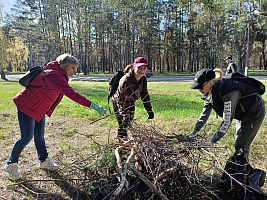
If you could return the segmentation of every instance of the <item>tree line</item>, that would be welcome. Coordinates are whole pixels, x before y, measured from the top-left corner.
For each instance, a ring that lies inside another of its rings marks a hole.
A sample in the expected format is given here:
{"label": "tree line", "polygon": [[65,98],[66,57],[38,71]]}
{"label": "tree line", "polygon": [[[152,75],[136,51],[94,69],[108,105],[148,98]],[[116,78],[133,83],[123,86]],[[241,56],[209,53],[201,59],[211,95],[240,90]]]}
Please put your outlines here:
{"label": "tree line", "polygon": [[234,0],[148,0],[18,0],[13,9],[13,14],[2,17],[3,24],[0,30],[1,37],[0,41],[1,69],[26,70],[37,65],[42,65],[54,59],[59,55],[67,52],[77,57],[80,61],[80,66],[78,70],[84,74],[100,72],[109,73],[122,69],[127,65],[133,62],[135,57],[142,56],[147,58],[151,69],[158,72],[194,72],[202,68],[226,68],[225,57],[232,54],[241,72],[246,67],[267,70],[266,49],[267,27],[266,21],[267,17],[267,0],[252,1]]}

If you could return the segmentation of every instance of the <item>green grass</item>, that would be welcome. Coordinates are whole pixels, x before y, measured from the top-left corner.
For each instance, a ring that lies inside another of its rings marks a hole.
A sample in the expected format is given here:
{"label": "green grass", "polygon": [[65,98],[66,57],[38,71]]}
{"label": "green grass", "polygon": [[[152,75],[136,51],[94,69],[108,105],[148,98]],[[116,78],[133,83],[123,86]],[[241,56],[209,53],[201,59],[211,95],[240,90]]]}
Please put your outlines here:
{"label": "green grass", "polygon": [[[200,97],[202,95],[196,90],[189,89],[191,82],[148,82],[148,88],[152,104],[153,110],[163,121],[175,119],[191,118],[197,117],[202,111],[203,102]],[[108,88],[108,82],[93,82],[73,81],[68,83],[74,88],[74,90],[92,101],[105,107],[107,107],[107,97],[109,93]],[[86,118],[94,120],[99,118],[99,117],[96,111],[80,105],[76,103],[64,96],[64,98],[54,111],[53,115],[62,116],[67,116],[71,118]],[[12,100],[12,99],[23,87],[15,80],[6,82],[2,80],[0,82],[0,97],[1,101],[0,108],[0,113],[5,113],[12,114],[16,108]],[[141,100],[136,101],[136,117],[139,118],[146,119],[147,116]],[[112,103],[110,102],[110,106],[112,110]],[[264,93],[263,98],[267,97]]]}
{"label": "green grass", "polygon": [[7,82],[0,79],[0,101],[1,99],[0,108],[0,112],[2,113],[6,113],[11,114],[9,113],[14,113],[15,108],[16,109],[12,99],[23,87],[17,82],[19,81],[14,81],[12,80]]}
{"label": "green grass", "polygon": [[[135,120],[150,123],[155,122],[158,127],[166,129],[168,131],[173,131],[174,126],[176,132],[188,134],[193,130],[196,121],[201,112],[202,112],[203,100],[201,100],[201,94],[196,90],[189,89],[191,82],[148,82],[148,88],[154,113],[155,113],[155,120],[147,120],[148,116],[144,108],[141,99],[136,102]],[[89,108],[79,105],[65,96],[59,105],[58,105],[53,114],[54,117],[66,117],[74,121],[81,119],[86,120],[89,124],[100,118],[97,112]],[[74,88],[74,90],[92,101],[105,107],[107,107],[108,86],[108,82],[94,82],[72,81],[68,83]],[[0,79],[0,95],[1,99],[0,110],[0,114],[6,114],[11,115],[12,119],[16,119],[16,108],[12,100],[12,99],[23,87],[16,81],[5,82]],[[117,128],[117,122],[114,116],[112,116],[97,122],[100,126],[108,128]],[[211,116],[208,121],[212,126],[208,127],[213,129],[210,136],[215,133],[221,121],[217,116],[213,110]],[[235,125],[234,121],[228,132],[228,137],[223,137],[222,142],[229,144],[229,146],[233,146],[235,131],[234,132]],[[75,135],[76,130],[72,126],[63,128],[67,135]],[[267,92],[262,98],[267,99]],[[96,134],[95,129],[89,134]],[[112,111],[112,104],[110,101],[110,106]]]}
{"label": "green grass", "polygon": [[[166,120],[187,116],[198,115],[203,103],[199,97],[202,96],[197,91],[189,89],[190,83],[161,82],[160,83],[154,82],[150,82],[148,85],[148,89],[150,94],[152,107],[155,113],[160,112],[162,118]],[[107,97],[109,93],[108,88],[108,82],[87,82],[73,81],[69,83],[74,89],[74,90],[92,101],[105,107],[107,107]],[[90,118],[97,119],[99,116],[95,111],[80,105],[65,97],[64,98],[54,112],[55,115],[82,118]],[[0,81],[0,88],[1,92],[0,95],[1,99],[0,112],[11,113],[16,109],[12,99],[23,87],[19,85],[17,81],[10,81],[8,82]],[[136,116],[147,114],[140,99],[136,103]],[[111,101],[109,106],[113,107]],[[179,115],[176,115],[178,111]]]}
{"label": "green grass", "polygon": [[[116,137],[116,133],[118,125],[114,116],[103,119],[92,125],[90,123],[99,118],[98,112],[80,105],[65,97],[55,110],[51,119],[47,119],[46,130],[46,139],[50,153],[51,158],[56,157],[60,157],[62,161],[71,162],[79,157],[85,158],[93,152],[99,151],[99,146],[92,140],[99,140],[107,142],[107,136],[109,133],[112,138]],[[148,126],[162,131],[167,134],[174,134],[187,136],[192,132],[196,121],[202,111],[203,101],[200,93],[196,90],[189,89],[191,82],[148,82],[148,88],[155,117],[155,120],[147,120],[148,116],[140,100],[136,101],[136,111],[135,118],[137,122],[144,122]],[[0,79],[0,142],[1,152],[3,152],[1,159],[2,161],[6,160],[19,133],[19,128],[16,116],[16,107],[11,99],[23,88],[16,79],[6,82]],[[77,92],[91,100],[103,106],[107,106],[108,86],[108,82],[94,82],[72,81],[69,83]],[[266,153],[266,146],[267,136],[265,132],[267,125],[266,118],[261,128],[251,147],[251,163],[260,169],[267,170]],[[207,125],[200,133],[206,140],[210,139],[217,130],[221,122],[221,118],[213,112],[208,120]],[[217,145],[220,147],[230,147],[233,151],[235,138],[235,123],[234,121],[228,132]],[[28,152],[35,152],[32,142],[21,155],[21,160],[28,163],[27,159],[31,160],[30,164],[36,157],[35,153]],[[114,161],[113,154],[105,154],[105,163]],[[84,134],[91,137],[84,137],[79,134]],[[267,99],[267,92],[262,98]],[[227,158],[227,152],[222,152]],[[263,84],[267,84],[264,80]]]}

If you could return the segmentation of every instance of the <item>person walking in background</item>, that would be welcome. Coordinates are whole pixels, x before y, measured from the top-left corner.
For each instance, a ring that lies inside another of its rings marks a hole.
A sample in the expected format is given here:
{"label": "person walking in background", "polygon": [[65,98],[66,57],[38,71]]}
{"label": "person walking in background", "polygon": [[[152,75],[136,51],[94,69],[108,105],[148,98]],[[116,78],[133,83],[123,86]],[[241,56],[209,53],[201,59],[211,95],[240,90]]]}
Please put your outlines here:
{"label": "person walking in background", "polygon": [[196,124],[193,133],[188,137],[194,138],[197,133],[206,123],[212,110],[213,109],[223,120],[219,128],[210,141],[206,142],[201,146],[209,146],[221,140],[228,130],[231,124],[233,119],[237,119],[241,121],[240,127],[237,132],[235,143],[235,155],[241,155],[242,161],[247,162],[249,161],[248,157],[251,144],[259,130],[265,116],[265,104],[263,99],[258,93],[258,88],[255,87],[242,82],[223,78],[220,80],[216,79],[215,72],[211,69],[202,69],[196,73],[194,82],[190,88],[193,89],[198,89],[201,94],[204,101],[204,105],[203,110]]}
{"label": "person walking in background", "polygon": [[125,74],[120,80],[118,88],[116,92],[112,97],[113,107],[114,112],[119,125],[117,136],[119,140],[123,139],[123,140],[127,139],[127,128],[130,124],[134,117],[135,109],[135,101],[141,98],[143,102],[145,108],[149,116],[148,119],[153,119],[154,115],[150,101],[150,98],[147,89],[147,80],[145,76],[146,71],[147,67],[147,60],[143,57],[139,57],[135,59],[134,64],[127,65],[124,70]]}
{"label": "person walking in background", "polygon": [[232,61],[232,56],[228,56],[226,59],[226,64],[227,62],[228,66],[226,70],[226,74],[224,75],[227,75],[234,72],[237,72],[237,66],[233,60]]}
{"label": "person walking in background", "polygon": [[13,99],[13,100],[17,107],[17,113],[20,129],[20,138],[15,142],[8,161],[4,168],[5,171],[8,178],[15,181],[21,177],[18,170],[18,161],[21,153],[27,144],[31,141],[34,135],[35,148],[36,147],[41,169],[46,169],[54,171],[58,169],[58,166],[49,159],[45,144],[44,134],[45,124],[45,114],[50,117],[55,108],[60,102],[64,95],[79,104],[97,111],[100,115],[104,115],[106,111],[103,107],[87,99],[74,91],[74,89],[68,85],[69,78],[74,75],[79,65],[78,60],[73,56],[69,54],[62,54],[56,58],[56,61],[49,62],[44,68],[45,70],[41,72],[32,80],[31,85],[21,90]]}
{"label": "person walking in background", "polygon": [[[226,59],[226,62],[228,65],[226,72],[225,76],[226,75],[228,75],[232,73],[237,72],[237,67],[234,61],[232,61],[232,56],[228,56]],[[236,120],[236,134],[241,125],[241,122],[240,121],[236,119],[235,122]]]}

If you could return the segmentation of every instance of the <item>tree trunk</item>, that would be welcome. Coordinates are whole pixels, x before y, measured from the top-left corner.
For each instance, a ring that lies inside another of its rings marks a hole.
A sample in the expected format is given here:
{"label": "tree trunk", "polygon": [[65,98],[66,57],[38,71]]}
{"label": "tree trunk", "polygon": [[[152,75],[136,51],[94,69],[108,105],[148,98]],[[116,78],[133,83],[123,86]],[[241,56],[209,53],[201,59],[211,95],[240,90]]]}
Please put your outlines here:
{"label": "tree trunk", "polygon": [[267,68],[267,61],[265,55],[265,40],[263,40],[262,43],[262,55],[263,67],[265,71]]}
{"label": "tree trunk", "polygon": [[210,23],[209,38],[209,68],[212,69],[212,17],[210,17]]}
{"label": "tree trunk", "polygon": [[8,81],[8,80],[5,76],[5,74],[3,70],[1,70],[1,79]]}

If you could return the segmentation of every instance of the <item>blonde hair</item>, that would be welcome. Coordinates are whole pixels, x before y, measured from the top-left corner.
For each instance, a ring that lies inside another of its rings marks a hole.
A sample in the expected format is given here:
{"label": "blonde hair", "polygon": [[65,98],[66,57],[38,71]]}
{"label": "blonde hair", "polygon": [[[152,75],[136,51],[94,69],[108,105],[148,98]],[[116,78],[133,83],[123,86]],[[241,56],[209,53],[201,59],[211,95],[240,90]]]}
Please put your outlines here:
{"label": "blonde hair", "polygon": [[56,60],[59,63],[61,68],[63,68],[69,65],[70,64],[72,64],[79,65],[79,61],[73,56],[67,53],[63,54],[57,57]]}
{"label": "blonde hair", "polygon": [[[213,71],[215,72],[215,77],[211,80],[206,82],[212,82],[212,84],[214,84],[223,78],[223,73],[221,69],[217,68],[216,67]],[[213,99],[212,98],[212,86],[211,88],[206,99],[209,100]]]}
{"label": "blonde hair", "polygon": [[217,80],[215,81],[220,80],[221,80],[223,76],[223,73],[221,69],[217,68],[216,67],[213,71],[215,72],[215,76],[214,80]]}
{"label": "blonde hair", "polygon": [[134,65],[132,64],[130,64],[126,66],[124,70],[124,73],[128,73],[130,69],[133,69]]}

